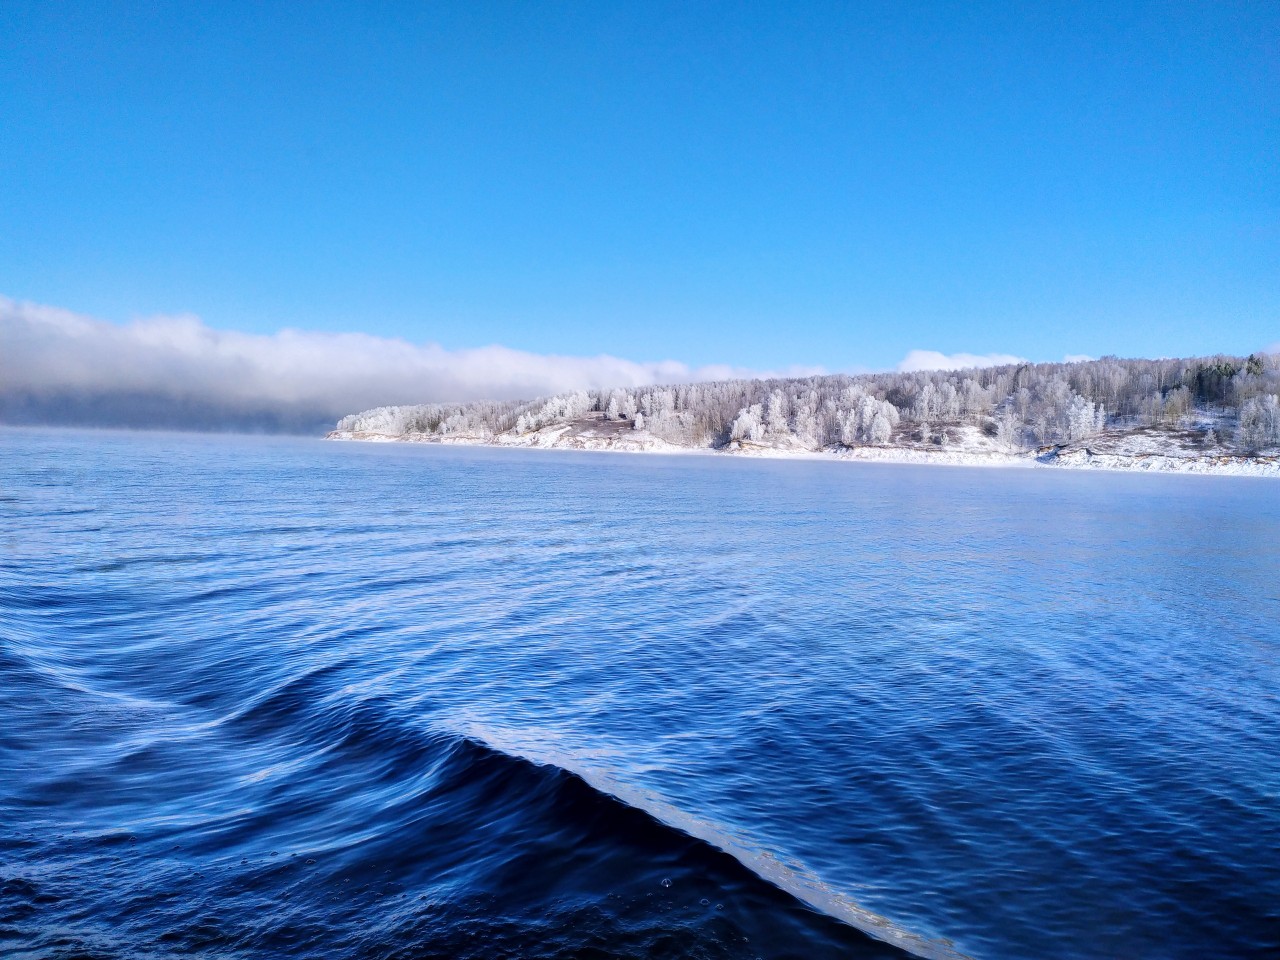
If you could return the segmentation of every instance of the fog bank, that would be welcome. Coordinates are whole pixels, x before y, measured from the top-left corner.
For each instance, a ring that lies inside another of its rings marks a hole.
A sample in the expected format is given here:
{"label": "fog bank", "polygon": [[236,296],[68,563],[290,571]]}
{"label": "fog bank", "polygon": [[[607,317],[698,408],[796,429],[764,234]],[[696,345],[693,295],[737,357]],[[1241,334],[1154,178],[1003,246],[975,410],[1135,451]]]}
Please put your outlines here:
{"label": "fog bank", "polygon": [[378,405],[539,397],[568,391],[757,376],[761,374],[727,366],[690,367],[677,361],[638,362],[607,355],[588,357],[536,354],[496,345],[458,350],[359,333],[325,333],[291,329],[268,335],[213,329],[194,316],[161,316],[118,325],[57,308],[0,297],[0,419],[7,423],[315,432],[330,428],[339,416]]}

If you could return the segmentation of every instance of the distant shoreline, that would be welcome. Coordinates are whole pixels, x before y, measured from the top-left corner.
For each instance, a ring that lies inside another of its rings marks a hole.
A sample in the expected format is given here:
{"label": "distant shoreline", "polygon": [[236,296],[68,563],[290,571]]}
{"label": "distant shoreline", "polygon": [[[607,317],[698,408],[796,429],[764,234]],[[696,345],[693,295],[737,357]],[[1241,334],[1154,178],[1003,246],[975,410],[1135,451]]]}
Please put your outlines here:
{"label": "distant shoreline", "polygon": [[492,436],[401,434],[332,430],[324,439],[344,442],[409,443],[527,449],[646,454],[692,455],[963,467],[1078,470],[1280,478],[1280,457],[1225,454],[1197,456],[1177,456],[1146,452],[1127,454],[1091,450],[1086,442],[1023,453],[945,449],[932,450],[887,446],[866,446],[817,450],[759,444],[738,444],[722,448],[680,446],[643,433],[630,436],[592,437],[565,435],[567,431],[553,428],[519,436],[507,434]]}

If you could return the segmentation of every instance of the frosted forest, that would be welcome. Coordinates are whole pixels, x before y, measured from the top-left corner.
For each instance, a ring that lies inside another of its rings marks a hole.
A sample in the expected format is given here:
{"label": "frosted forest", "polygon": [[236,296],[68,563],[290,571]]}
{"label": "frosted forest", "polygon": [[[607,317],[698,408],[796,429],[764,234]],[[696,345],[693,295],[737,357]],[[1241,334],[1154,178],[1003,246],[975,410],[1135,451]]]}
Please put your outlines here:
{"label": "frosted forest", "polygon": [[1163,432],[1199,447],[1252,455],[1280,449],[1280,354],[1255,354],[1245,358],[1228,356],[1182,359],[1103,359],[1066,363],[1031,363],[954,371],[896,372],[780,379],[748,379],[575,392],[527,401],[498,401],[382,407],[342,418],[337,429],[356,434],[484,439],[525,436],[547,428],[591,419],[624,430],[642,431],[676,446],[712,448],[786,447],[813,450],[862,447],[922,445],[944,448],[976,433],[1006,452],[1022,452],[1087,440],[1105,432]]}

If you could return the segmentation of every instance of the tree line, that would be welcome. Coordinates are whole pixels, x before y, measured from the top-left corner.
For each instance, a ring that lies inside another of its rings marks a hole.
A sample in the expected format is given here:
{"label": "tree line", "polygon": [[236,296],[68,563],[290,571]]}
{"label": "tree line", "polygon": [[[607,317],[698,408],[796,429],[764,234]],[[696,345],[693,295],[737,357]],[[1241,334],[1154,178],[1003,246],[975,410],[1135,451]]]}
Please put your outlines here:
{"label": "tree line", "polygon": [[1253,452],[1280,446],[1280,354],[1254,354],[1247,357],[1220,356],[1182,359],[1103,359],[1068,363],[1030,363],[954,371],[894,372],[781,379],[735,380],[577,392],[529,401],[498,401],[382,407],[341,419],[338,430],[404,435],[417,434],[489,438],[501,434],[525,434],[592,415],[648,432],[673,444],[716,448],[732,444],[785,444],[808,448],[948,442],[967,426],[979,429],[1012,452],[1085,439],[1109,429],[1178,428],[1199,432],[1203,441]]}

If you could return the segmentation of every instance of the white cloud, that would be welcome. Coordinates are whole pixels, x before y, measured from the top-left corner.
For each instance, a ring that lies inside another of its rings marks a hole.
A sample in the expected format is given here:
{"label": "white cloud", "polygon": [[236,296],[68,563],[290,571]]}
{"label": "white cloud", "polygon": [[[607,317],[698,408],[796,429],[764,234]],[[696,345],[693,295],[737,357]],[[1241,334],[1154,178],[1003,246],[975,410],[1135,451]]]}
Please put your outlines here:
{"label": "white cloud", "polygon": [[961,353],[947,355],[937,351],[919,350],[911,350],[897,366],[898,372],[909,372],[935,370],[958,370],[970,368],[997,366],[1029,362],[1025,358],[1004,354],[992,354],[980,355]]}
{"label": "white cloud", "polygon": [[[10,410],[27,410],[26,419],[55,419],[58,403],[83,409],[92,402],[104,410],[122,402],[178,405],[215,426],[221,415],[209,411],[287,415],[288,423],[315,422],[385,404],[528,398],[575,390],[763,375],[721,364],[694,368],[677,361],[638,362],[607,355],[589,357],[534,354],[497,345],[457,350],[358,333],[323,333],[292,329],[269,335],[212,329],[193,316],[155,317],[120,326],[57,308],[0,298],[0,398]],[[801,375],[820,371],[799,369],[788,374]]]}

